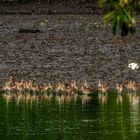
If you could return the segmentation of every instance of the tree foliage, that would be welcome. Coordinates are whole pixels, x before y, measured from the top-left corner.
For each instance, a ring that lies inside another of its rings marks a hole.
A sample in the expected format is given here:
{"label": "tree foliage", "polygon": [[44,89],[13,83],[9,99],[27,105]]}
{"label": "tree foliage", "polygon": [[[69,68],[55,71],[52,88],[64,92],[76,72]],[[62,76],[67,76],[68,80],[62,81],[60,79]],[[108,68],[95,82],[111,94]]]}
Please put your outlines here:
{"label": "tree foliage", "polygon": [[123,36],[126,36],[129,32],[134,33],[135,31],[135,23],[136,25],[135,15],[138,10],[140,10],[140,0],[98,0],[99,4],[106,9],[104,17],[104,21],[108,23],[109,22],[113,23],[112,24],[112,30],[113,34],[116,34],[117,28],[118,27],[120,28],[122,37]]}

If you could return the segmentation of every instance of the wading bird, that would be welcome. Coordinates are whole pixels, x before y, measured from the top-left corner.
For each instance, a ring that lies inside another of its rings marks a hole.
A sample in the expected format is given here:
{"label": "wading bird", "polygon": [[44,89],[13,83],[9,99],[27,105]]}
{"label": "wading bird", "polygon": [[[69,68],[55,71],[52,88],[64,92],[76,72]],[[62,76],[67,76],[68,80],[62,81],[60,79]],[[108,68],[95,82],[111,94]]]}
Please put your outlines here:
{"label": "wading bird", "polygon": [[129,82],[125,85],[128,91],[129,94],[131,92],[136,93],[137,89],[137,86],[135,81],[131,81]]}
{"label": "wading bird", "polygon": [[118,93],[122,93],[123,88],[122,84],[120,84],[116,83],[115,87],[116,85],[116,89]]}
{"label": "wading bird", "polygon": [[90,88],[88,85],[86,80],[84,80],[84,83],[82,87],[81,88],[82,93],[85,95],[87,95],[91,93]]}
{"label": "wading bird", "polygon": [[102,85],[99,79],[98,86],[98,90],[99,92],[104,94],[107,93],[108,89],[107,83],[103,84]]}

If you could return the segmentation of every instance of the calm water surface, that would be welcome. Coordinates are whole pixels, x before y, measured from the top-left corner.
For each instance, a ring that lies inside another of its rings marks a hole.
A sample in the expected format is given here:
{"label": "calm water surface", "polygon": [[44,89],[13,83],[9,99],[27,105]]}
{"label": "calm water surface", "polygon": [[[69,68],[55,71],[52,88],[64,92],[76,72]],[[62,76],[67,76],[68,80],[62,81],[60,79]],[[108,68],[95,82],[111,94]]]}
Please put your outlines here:
{"label": "calm water surface", "polygon": [[102,96],[94,95],[91,97],[77,95],[73,96],[64,96],[66,95],[58,96],[47,95],[41,96],[32,96],[28,95],[26,96],[22,95],[14,96],[10,96],[0,95],[0,140],[48,140],[99,140],[140,140],[140,97],[136,95],[125,94],[119,95],[115,93],[111,93],[106,96]]}

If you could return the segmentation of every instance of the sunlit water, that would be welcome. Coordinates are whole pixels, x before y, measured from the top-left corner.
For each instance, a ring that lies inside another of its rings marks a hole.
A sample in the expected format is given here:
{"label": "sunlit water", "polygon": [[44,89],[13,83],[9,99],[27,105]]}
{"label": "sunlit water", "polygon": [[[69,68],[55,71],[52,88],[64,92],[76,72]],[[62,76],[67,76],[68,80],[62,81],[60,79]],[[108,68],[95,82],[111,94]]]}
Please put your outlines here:
{"label": "sunlit water", "polygon": [[0,140],[6,140],[4,139],[13,140],[69,140],[93,140],[97,139],[102,140],[139,140],[140,138],[140,96],[136,95],[127,94],[117,95],[117,93],[110,93],[109,95],[105,96],[98,95],[96,94],[90,97],[79,95],[67,96],[63,95],[59,96],[45,95],[40,96],[20,95],[13,95],[9,96],[1,95],[0,98]]}

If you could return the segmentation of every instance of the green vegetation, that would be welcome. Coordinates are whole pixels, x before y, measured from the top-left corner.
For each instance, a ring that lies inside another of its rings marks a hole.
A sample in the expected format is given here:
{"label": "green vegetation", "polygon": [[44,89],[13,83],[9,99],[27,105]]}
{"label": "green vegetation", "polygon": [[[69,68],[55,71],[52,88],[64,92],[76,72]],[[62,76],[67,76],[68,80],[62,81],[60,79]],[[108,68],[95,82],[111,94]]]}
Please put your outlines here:
{"label": "green vegetation", "polygon": [[135,27],[136,21],[134,15],[135,17],[136,12],[140,10],[140,0],[98,0],[100,6],[105,7],[106,11],[105,10],[104,20],[106,23],[111,22],[112,24],[112,30],[113,34],[116,34],[117,28],[120,28],[121,32],[121,35],[124,36],[128,35],[129,31],[130,33],[134,33],[135,31]]}

